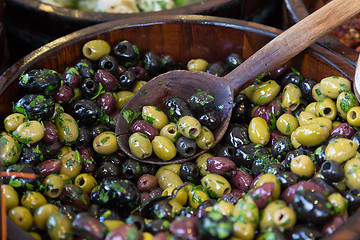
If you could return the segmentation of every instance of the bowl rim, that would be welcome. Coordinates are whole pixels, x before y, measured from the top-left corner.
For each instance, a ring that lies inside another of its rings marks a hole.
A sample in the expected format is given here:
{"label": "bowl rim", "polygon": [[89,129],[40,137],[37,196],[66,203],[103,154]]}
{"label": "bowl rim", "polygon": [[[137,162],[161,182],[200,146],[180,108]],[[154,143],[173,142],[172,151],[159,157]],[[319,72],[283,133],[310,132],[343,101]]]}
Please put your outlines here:
{"label": "bowl rim", "polygon": [[[330,34],[327,34],[317,41],[320,45],[332,52],[342,57],[351,64],[356,67],[358,56],[358,52],[342,43],[337,39]],[[290,18],[290,21],[286,21],[288,26],[284,27],[289,27],[293,24],[298,22],[309,15],[311,15],[305,4],[303,0],[284,0],[283,5],[284,3],[284,9],[283,18]]]}

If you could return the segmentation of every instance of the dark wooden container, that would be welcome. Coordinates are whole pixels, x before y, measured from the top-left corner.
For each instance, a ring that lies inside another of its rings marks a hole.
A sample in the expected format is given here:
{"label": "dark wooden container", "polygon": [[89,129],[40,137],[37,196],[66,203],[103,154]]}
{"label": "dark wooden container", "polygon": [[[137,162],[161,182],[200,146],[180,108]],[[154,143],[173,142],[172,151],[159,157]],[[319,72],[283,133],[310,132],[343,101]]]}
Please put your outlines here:
{"label": "dark wooden container", "polygon": [[[285,29],[304,18],[316,10],[325,5],[326,0],[283,0],[283,22]],[[355,66],[358,58],[358,52],[342,43],[337,39],[331,35],[327,34],[322,38],[318,41],[322,46],[335,53],[345,58],[350,63]]]}
{"label": "dark wooden container", "polygon": [[[18,99],[22,94],[18,84],[18,79],[21,74],[32,69],[47,68],[56,70],[61,73],[65,70],[65,67],[74,65],[78,59],[82,58],[82,45],[91,39],[103,39],[113,45],[123,40],[128,40],[136,44],[141,52],[151,50],[158,54],[165,53],[173,55],[176,60],[185,66],[189,59],[198,58],[203,58],[210,62],[222,60],[231,53],[237,53],[246,59],[282,31],[268,26],[234,19],[188,15],[179,16],[159,16],[152,18],[142,18],[112,21],[92,26],[73,33],[58,39],[34,51],[17,62],[0,76],[0,123],[11,111],[12,103]],[[319,81],[324,77],[332,75],[342,76],[352,79],[355,69],[351,64],[335,54],[316,44],[299,54],[286,64],[300,71],[306,77],[311,77]],[[355,239],[352,234],[359,234],[360,229],[352,226],[352,221],[359,222],[360,218],[357,214],[330,238],[335,239]],[[32,239],[8,220],[8,233],[9,239]]]}
{"label": "dark wooden container", "polygon": [[253,20],[261,22],[270,14],[269,11],[273,11],[275,5],[280,8],[282,0],[254,0],[250,1],[242,0],[207,0],[197,3],[173,9],[156,12],[121,14],[93,12],[87,12],[74,9],[65,8],[52,6],[38,2],[37,0],[4,0],[6,3],[6,13],[5,17],[7,29],[11,40],[10,47],[12,53],[11,60],[15,61],[19,58],[49,42],[72,32],[94,24],[119,19],[129,19],[139,17],[147,17],[151,18],[166,14],[196,14],[236,18],[252,21]]}

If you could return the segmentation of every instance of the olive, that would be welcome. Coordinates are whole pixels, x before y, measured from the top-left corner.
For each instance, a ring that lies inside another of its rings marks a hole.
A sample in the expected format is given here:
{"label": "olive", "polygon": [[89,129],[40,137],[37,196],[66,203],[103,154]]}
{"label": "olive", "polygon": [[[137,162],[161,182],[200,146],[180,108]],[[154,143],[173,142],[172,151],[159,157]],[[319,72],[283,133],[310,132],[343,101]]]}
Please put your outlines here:
{"label": "olive", "polygon": [[274,162],[274,159],[271,154],[266,154],[259,156],[255,156],[254,160],[252,164],[251,169],[252,173],[256,176],[260,174],[261,173],[265,172],[268,165]]}
{"label": "olive", "polygon": [[297,216],[300,221],[314,223],[312,224],[320,225],[325,223],[331,219],[332,206],[328,199],[322,193],[314,192],[310,190],[301,190],[296,193],[294,197],[294,201],[292,202],[292,206],[295,211]]}
{"label": "olive", "polygon": [[201,217],[197,221],[196,225],[198,229],[198,233],[201,237],[203,239],[226,239],[230,237],[233,233],[233,224],[231,220],[227,217],[223,215],[219,212],[214,211],[205,214]]}
{"label": "olive", "polygon": [[153,234],[165,232],[167,232],[169,231],[170,223],[168,220],[164,219],[153,219],[149,221],[148,221],[145,228],[146,232],[149,232]]}
{"label": "olive", "polygon": [[188,137],[182,136],[176,141],[176,148],[177,152],[181,157],[188,158],[192,156],[196,153],[197,149],[197,145],[195,141],[195,140],[187,138]]}
{"label": "olive", "polygon": [[325,179],[331,182],[337,182],[341,181],[344,177],[344,170],[343,168],[338,162],[330,160],[326,160],[328,161],[323,162],[321,166],[321,172]]}
{"label": "olive", "polygon": [[76,185],[72,184],[69,184],[64,186],[63,192],[60,197],[62,203],[66,204],[70,204],[79,210],[82,211],[87,209],[90,203],[90,199],[88,194],[84,191],[83,192],[82,188]]}
{"label": "olive", "polygon": [[270,116],[270,111],[275,117],[276,118],[277,118],[283,114],[284,112],[284,111],[281,105],[281,101],[279,99],[275,99],[273,100],[267,105],[266,109],[269,113]]}
{"label": "olive", "polygon": [[51,239],[68,239],[72,237],[72,228],[70,219],[65,215],[61,213],[57,213],[52,215],[48,218],[46,225],[47,231]]}
{"label": "olive", "polygon": [[119,75],[118,80],[120,85],[120,89],[126,91],[131,90],[135,85],[137,81],[136,75],[131,71],[127,70],[121,74]]}
{"label": "olive", "polygon": [[7,215],[16,225],[22,229],[22,230],[27,231],[29,230],[33,223],[33,218],[31,212],[26,208],[22,206],[15,206],[15,207],[9,210]]}
{"label": "olive", "polygon": [[271,148],[275,143],[276,142],[282,137],[286,135],[282,134],[279,130],[272,130],[270,133],[270,138],[269,143],[268,143]]}
{"label": "olive", "polygon": [[248,132],[248,129],[245,127],[241,125],[237,124],[231,124],[228,128],[222,141],[227,145],[233,146],[234,148],[238,148],[243,145],[251,143],[250,142],[249,136]]}
{"label": "olive", "polygon": [[150,209],[150,211],[149,218],[154,219],[163,219],[171,221],[173,218],[173,207],[170,205],[168,200],[164,200],[154,203],[153,205]]}
{"label": "olive", "polygon": [[299,149],[291,150],[285,155],[285,156],[283,160],[283,162],[282,162],[286,169],[290,169],[290,165],[292,160],[296,157],[300,155],[304,155],[305,154],[303,150],[298,148]]}
{"label": "olive", "polygon": [[125,160],[123,164],[122,165],[122,177],[129,180],[136,182],[138,179],[142,174],[140,164],[138,161],[128,158],[130,159]]}
{"label": "olive", "polygon": [[298,86],[303,79],[303,75],[302,77],[298,72],[292,72],[285,74],[280,80],[280,84],[282,89],[289,83],[291,83]]}
{"label": "olive", "polygon": [[140,81],[148,81],[150,78],[148,73],[147,70],[146,71],[143,67],[137,66],[132,66],[134,67],[129,67],[128,70],[133,72],[135,75],[137,80]]}
{"label": "olive", "polygon": [[177,63],[172,55],[164,53],[163,52],[160,56],[162,70],[166,72],[167,71],[178,69],[180,68],[180,65]]}
{"label": "olive", "polygon": [[79,210],[77,209],[73,206],[69,204],[61,204],[61,206],[59,208],[60,213],[61,213],[66,216],[69,220],[73,221],[78,213]]}
{"label": "olive", "polygon": [[313,240],[320,239],[323,235],[316,227],[308,226],[304,224],[296,224],[293,229],[291,229],[285,232],[287,236],[291,239],[298,240]]}
{"label": "olive", "polygon": [[290,171],[284,171],[276,174],[277,177],[281,184],[281,190],[283,191],[289,187],[299,182],[300,180],[300,176]]}
{"label": "olive", "polygon": [[264,172],[267,173],[271,173],[277,175],[277,174],[286,170],[284,166],[280,163],[274,162],[269,164],[266,167]]}
{"label": "olive", "polygon": [[68,112],[71,115],[78,121],[80,125],[84,125],[88,126],[93,124],[94,123],[99,119],[101,111],[99,106],[95,101],[88,99],[82,99],[75,101],[69,105]]}
{"label": "olive", "polygon": [[19,161],[19,163],[23,163],[28,164],[35,166],[36,166],[42,162],[44,158],[43,151],[42,153],[42,148],[38,145],[40,144],[33,144],[28,147],[23,147],[22,150]]}
{"label": "olive", "polygon": [[360,206],[360,190],[358,189],[348,189],[344,194],[345,199],[348,201],[348,209],[350,213],[355,213]]}
{"label": "olive", "polygon": [[236,151],[234,147],[230,146],[225,146],[218,144],[216,147],[216,156],[230,158],[228,159],[234,160]]}
{"label": "olive", "polygon": [[164,112],[167,116],[170,122],[177,122],[181,117],[188,116],[193,116],[192,112],[188,103],[183,99],[179,97],[174,97],[166,99],[164,108]]}
{"label": "olive", "polygon": [[46,69],[33,69],[28,72],[21,75],[19,81],[19,85],[26,91],[24,92],[35,94],[42,94],[51,96],[55,94],[60,86],[60,83],[62,78],[61,74],[60,74],[54,70]]}
{"label": "olive", "polygon": [[151,51],[148,51],[144,53],[141,60],[143,66],[145,70],[147,70],[150,75],[151,76],[155,76],[160,73],[161,65],[161,61],[159,56],[155,53]]}
{"label": "olive", "polygon": [[74,221],[72,223],[72,227],[75,234],[75,236],[77,236],[81,237],[85,239],[89,239],[100,240],[105,239],[106,235],[108,232],[106,226],[97,219],[96,218],[91,216],[87,213],[79,213],[76,217]]}
{"label": "olive", "polygon": [[99,90],[99,83],[94,80],[90,78],[87,78],[83,80],[80,86],[80,89],[82,93],[85,97],[90,99],[94,97],[98,94]]}
{"label": "olive", "polygon": [[179,174],[180,178],[185,182],[189,182],[193,183],[197,185],[200,184],[200,177],[201,179],[200,171],[195,162],[185,162],[181,164]]}
{"label": "olive", "polygon": [[308,103],[314,102],[316,100],[313,98],[312,91],[313,87],[318,83],[313,79],[309,78],[305,78],[300,82],[298,86],[299,86],[300,90],[301,90],[302,96]]}
{"label": "olive", "polygon": [[82,78],[80,74],[79,69],[75,66],[71,67],[67,67],[64,72],[62,76],[62,81],[63,79],[64,84],[70,86],[71,88],[75,88],[79,86],[79,85],[82,80]]}
{"label": "olive", "polygon": [[208,111],[213,110],[215,105],[215,99],[212,94],[209,90],[204,90],[196,93],[189,97],[188,102],[191,110],[198,114],[201,113]]}
{"label": "olive", "polygon": [[[1,193],[5,202],[5,211],[8,212],[8,210],[9,210],[19,205],[19,198],[18,194],[12,186],[3,184],[2,186],[1,184]],[[30,210],[31,210],[29,207],[25,206],[26,207]]]}
{"label": "olive", "polygon": [[46,224],[49,217],[54,214],[59,213],[59,207],[58,207],[55,205],[50,203],[46,203],[48,204],[43,205],[36,209],[33,215],[33,224],[36,229],[41,230],[45,230],[46,228]]}
{"label": "olive", "polygon": [[355,141],[359,146],[358,151],[359,153],[360,147],[360,132],[358,129],[358,132],[357,130],[351,138],[351,140]]}
{"label": "olive", "polygon": [[50,144],[58,140],[58,135],[56,127],[52,122],[48,121],[44,121],[43,123],[44,129],[44,137],[41,139],[45,142]]}
{"label": "olive", "polygon": [[149,139],[151,141],[152,141],[154,137],[159,135],[159,131],[151,124],[147,122],[144,120],[136,120],[134,124],[133,124],[131,129],[133,133],[138,132],[145,134]]}
{"label": "olive", "polygon": [[289,151],[293,150],[293,146],[292,145],[289,137],[288,136],[284,136],[282,137],[272,145],[271,149],[271,153],[274,158],[277,159],[281,160],[282,158],[286,156],[286,155]]}
{"label": "olive", "polygon": [[92,62],[88,59],[83,58],[85,59],[81,59],[76,63],[76,67],[77,67],[82,78],[84,79],[91,78],[89,79],[93,78],[93,77],[95,73],[95,67],[94,67]]}
{"label": "olive", "polygon": [[221,122],[219,115],[217,111],[209,111],[204,113],[203,113],[198,116],[198,119],[202,126],[206,126],[208,128],[212,131],[216,130],[220,124]]}
{"label": "olive", "polygon": [[[95,74],[95,81],[101,85],[106,91],[115,91],[119,88],[119,84],[118,80],[112,73],[102,69],[98,69]],[[98,92],[94,93],[97,94],[97,93]]]}
{"label": "olive", "polygon": [[20,163],[22,164],[14,164],[6,168],[5,172],[19,172],[23,173],[34,174],[35,178],[20,177],[10,176],[2,177],[2,184],[7,184],[13,187],[19,194],[28,190],[28,191],[32,191],[37,190],[40,186],[42,181],[42,177],[39,173],[38,169],[34,166],[24,163]]}
{"label": "olive", "polygon": [[206,68],[205,72],[209,73],[210,74],[221,77],[222,76],[224,76],[227,70],[224,65],[224,64],[220,62],[216,62],[211,64]]}
{"label": "olive", "polygon": [[232,110],[231,121],[235,123],[239,123],[248,122],[250,121],[251,113],[251,102],[249,98],[244,94],[242,93],[240,93],[235,97],[234,102],[235,104]]}
{"label": "olive", "polygon": [[266,148],[260,145],[259,145],[251,143],[250,144],[246,144],[241,146],[240,147],[235,149],[236,151],[235,156],[233,160],[237,166],[238,167],[245,166],[243,167],[251,168],[253,164],[254,159],[258,157],[259,156],[265,155],[269,155],[271,153]]}
{"label": "olive", "polygon": [[250,190],[251,183],[252,183],[254,179],[253,177],[248,171],[241,169],[238,168],[231,178],[230,180],[234,187],[246,193],[247,192]]}
{"label": "olive", "polygon": [[116,45],[113,49],[114,54],[118,61],[119,65],[121,65],[127,68],[128,67],[135,66],[139,63],[140,59],[139,51],[136,45],[133,44],[126,40],[124,40]]}
{"label": "olive", "polygon": [[225,65],[228,70],[229,71],[230,71],[235,68],[243,62],[244,60],[241,56],[235,53],[233,53],[231,54],[225,58]]}
{"label": "olive", "polygon": [[75,145],[80,148],[81,147],[89,146],[92,140],[92,138],[90,134],[90,130],[88,128],[84,127],[79,127],[79,135],[76,141]]}
{"label": "olive", "polygon": [[26,95],[18,100],[13,106],[13,111],[16,112],[24,114],[30,120],[40,120],[44,121],[48,120],[53,116],[55,109],[55,103],[52,97],[51,97],[44,95],[32,94],[28,94],[30,95]]}
{"label": "olive", "polygon": [[117,60],[114,56],[110,55],[106,55],[102,57],[98,60],[98,68],[104,70],[113,74],[116,73],[117,69],[119,65]]}

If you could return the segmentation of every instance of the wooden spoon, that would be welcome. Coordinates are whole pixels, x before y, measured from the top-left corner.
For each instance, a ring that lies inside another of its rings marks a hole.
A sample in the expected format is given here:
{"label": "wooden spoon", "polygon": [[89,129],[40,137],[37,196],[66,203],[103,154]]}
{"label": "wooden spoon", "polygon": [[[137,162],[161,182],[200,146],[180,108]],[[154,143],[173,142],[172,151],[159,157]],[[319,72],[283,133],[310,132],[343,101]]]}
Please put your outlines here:
{"label": "wooden spoon", "polygon": [[353,83],[353,87],[355,95],[358,101],[360,102],[360,56],[359,54],[356,67],[354,80]]}
{"label": "wooden spoon", "polygon": [[177,157],[169,161],[165,161],[158,158],[153,154],[152,156],[144,159],[138,159],[131,153],[128,143],[129,136],[132,134],[131,130],[132,122],[123,116],[130,113],[134,114],[141,112],[141,107],[149,105],[156,106],[162,109],[167,98],[172,97],[180,97],[187,99],[196,92],[197,89],[209,90],[213,95],[215,99],[215,103],[218,108],[218,112],[222,121],[218,129],[214,131],[215,143],[218,143],[225,133],[228,127],[232,111],[234,96],[249,85],[258,75],[272,70],[286,62],[309,46],[321,37],[360,11],[360,0],[334,0],[329,3],[290,28],[271,41],[254,54],[232,71],[223,77],[218,77],[204,72],[180,70],[171,71],[156,77],[143,86],[129,101],[118,116],[115,132],[117,137],[119,147],[130,157],[146,163],[159,164],[166,164],[181,163],[193,159],[206,152],[206,150],[198,151],[195,155],[190,158],[183,158]]}

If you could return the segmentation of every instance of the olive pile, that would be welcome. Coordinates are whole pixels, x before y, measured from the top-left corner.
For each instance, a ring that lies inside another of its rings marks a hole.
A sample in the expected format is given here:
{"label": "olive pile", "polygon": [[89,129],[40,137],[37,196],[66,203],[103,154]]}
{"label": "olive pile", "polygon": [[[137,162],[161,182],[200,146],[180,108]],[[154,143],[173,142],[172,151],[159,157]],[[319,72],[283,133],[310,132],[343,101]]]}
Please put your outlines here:
{"label": "olive pile", "polygon": [[[193,161],[160,166],[140,162],[127,157],[118,147],[114,133],[115,119],[128,100],[146,81],[160,73],[179,67],[169,54],[159,56],[152,52],[140,53],[136,45],[124,40],[112,48],[105,41],[95,40],[85,44],[83,50],[85,58],[64,70],[62,74],[50,69],[34,69],[20,75],[19,84],[25,93],[13,106],[13,113],[4,119],[4,130],[0,136],[0,158],[7,172],[33,173],[35,178],[9,176],[3,177],[2,193],[5,197],[7,216],[21,228],[36,239],[134,239],[139,240],[188,239],[192,240],[211,239],[317,239],[333,232],[349,218],[360,206],[359,150],[360,140],[360,108],[348,80],[341,77],[329,77],[317,82],[284,65],[256,79],[254,83],[236,96],[229,128],[220,143]],[[193,103],[191,99],[174,98],[168,100],[161,111],[154,106],[144,106],[140,116],[128,116],[135,120],[132,127],[137,140],[164,137],[178,143],[181,137],[173,129],[177,127],[181,133],[181,121],[191,117],[210,130],[215,130],[218,123],[216,112],[212,105],[202,104],[198,112],[195,107],[182,108]],[[223,61],[211,64],[202,59],[190,60],[186,69],[200,71],[222,76],[242,62],[238,54],[232,54]],[[209,91],[199,91],[194,98],[211,100]],[[160,112],[168,119],[159,126],[152,124],[164,118],[153,117]],[[190,154],[185,147],[176,153]]]}

